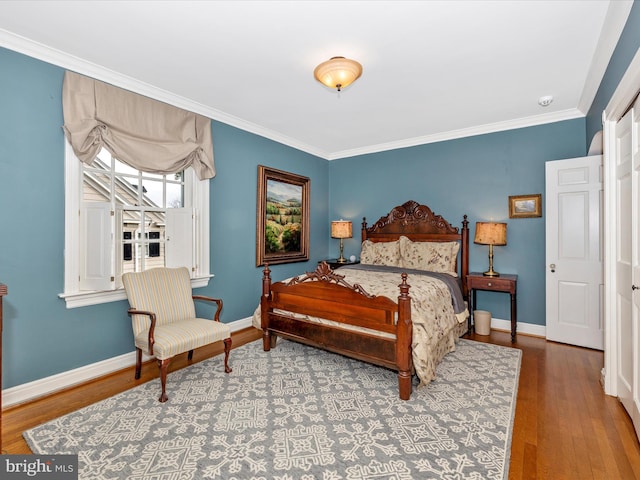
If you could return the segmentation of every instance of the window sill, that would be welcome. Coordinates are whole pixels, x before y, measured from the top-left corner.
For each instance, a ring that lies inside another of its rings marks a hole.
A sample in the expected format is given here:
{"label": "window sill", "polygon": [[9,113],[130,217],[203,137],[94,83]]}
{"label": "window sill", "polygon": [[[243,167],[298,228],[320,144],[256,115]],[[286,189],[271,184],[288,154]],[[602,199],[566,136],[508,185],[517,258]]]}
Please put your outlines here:
{"label": "window sill", "polygon": [[[65,300],[67,309],[75,308],[113,302],[127,299],[124,289],[120,289],[108,291],[92,291],[88,292],[64,293],[57,295],[61,298]],[[199,288],[207,286],[213,275],[209,275],[204,277],[192,278],[191,280],[192,288]]]}

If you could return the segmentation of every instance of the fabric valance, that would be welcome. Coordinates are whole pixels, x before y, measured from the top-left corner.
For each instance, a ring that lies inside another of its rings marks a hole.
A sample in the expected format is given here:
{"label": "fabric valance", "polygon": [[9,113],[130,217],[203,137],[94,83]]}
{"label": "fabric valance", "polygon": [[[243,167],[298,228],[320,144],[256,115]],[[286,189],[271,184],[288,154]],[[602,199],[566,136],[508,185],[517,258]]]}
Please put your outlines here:
{"label": "fabric valance", "polygon": [[93,162],[102,147],[106,148],[115,158],[139,170],[151,173],[166,174],[178,172],[192,165],[199,179],[208,179],[215,176],[211,128],[211,120],[205,117],[93,79],[82,75],[67,71],[64,78],[62,95],[65,133],[77,157],[83,162],[89,164]]}

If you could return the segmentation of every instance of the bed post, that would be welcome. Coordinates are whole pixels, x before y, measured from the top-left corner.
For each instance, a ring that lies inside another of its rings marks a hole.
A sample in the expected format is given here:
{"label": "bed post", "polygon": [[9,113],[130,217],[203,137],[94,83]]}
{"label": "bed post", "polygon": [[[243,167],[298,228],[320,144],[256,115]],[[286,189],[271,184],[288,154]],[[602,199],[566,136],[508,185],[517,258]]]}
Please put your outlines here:
{"label": "bed post", "polygon": [[269,327],[269,303],[271,299],[271,285],[270,270],[268,264],[266,264],[263,273],[261,303],[261,326],[263,333],[263,351],[270,351],[271,347],[275,347],[276,336],[272,337],[268,327]]}
{"label": "bed post", "polygon": [[366,217],[363,217],[361,232],[361,242],[363,242],[367,239],[367,235],[366,232],[367,226]]}
{"label": "bed post", "polygon": [[412,330],[411,307],[411,298],[408,293],[410,286],[407,282],[407,274],[402,272],[402,283],[399,285],[400,289],[400,294],[398,298],[398,317],[396,341],[396,359],[398,371],[399,397],[403,400],[409,400],[412,389]]}
{"label": "bed post", "polygon": [[467,276],[469,272],[469,231],[468,224],[469,224],[466,213],[463,217],[462,226],[462,242],[461,249],[462,253],[461,258],[461,265],[462,287],[463,299],[468,300]]}

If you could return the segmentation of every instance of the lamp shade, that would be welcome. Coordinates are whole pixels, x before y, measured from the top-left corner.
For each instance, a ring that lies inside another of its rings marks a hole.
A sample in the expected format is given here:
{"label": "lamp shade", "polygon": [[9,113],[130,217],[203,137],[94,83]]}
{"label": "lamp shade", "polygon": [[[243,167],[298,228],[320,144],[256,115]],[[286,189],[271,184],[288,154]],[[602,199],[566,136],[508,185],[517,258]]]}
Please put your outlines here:
{"label": "lamp shade", "polygon": [[475,234],[474,243],[488,245],[506,245],[507,223],[483,222],[477,222]]}
{"label": "lamp shade", "polygon": [[352,238],[352,222],[343,220],[337,221],[331,221],[331,238],[337,238],[341,239],[346,238]]}
{"label": "lamp shade", "polygon": [[348,86],[361,76],[362,72],[362,65],[356,61],[342,57],[332,57],[331,59],[320,64],[314,69],[314,77],[321,83],[331,88],[335,88],[339,91],[343,88]]}

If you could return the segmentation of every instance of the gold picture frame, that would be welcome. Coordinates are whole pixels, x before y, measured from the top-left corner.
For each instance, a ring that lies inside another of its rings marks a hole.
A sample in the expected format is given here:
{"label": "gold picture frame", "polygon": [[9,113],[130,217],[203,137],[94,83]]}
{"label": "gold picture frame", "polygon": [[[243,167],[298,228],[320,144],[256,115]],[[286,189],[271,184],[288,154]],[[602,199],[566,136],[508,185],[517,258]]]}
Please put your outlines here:
{"label": "gold picture frame", "polygon": [[260,165],[258,165],[257,225],[256,242],[256,266],[262,266],[266,264],[276,264],[305,261],[309,261],[309,229],[310,211],[309,206],[310,178]]}
{"label": "gold picture frame", "polygon": [[509,218],[525,218],[542,217],[542,194],[531,194],[529,195],[523,195],[509,196]]}

